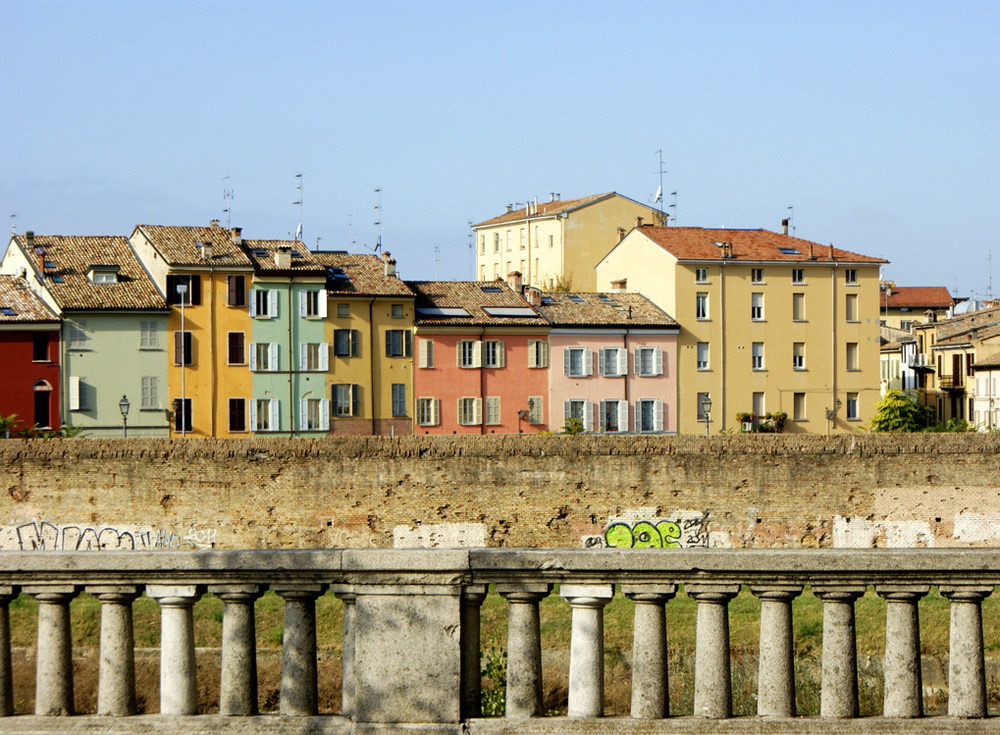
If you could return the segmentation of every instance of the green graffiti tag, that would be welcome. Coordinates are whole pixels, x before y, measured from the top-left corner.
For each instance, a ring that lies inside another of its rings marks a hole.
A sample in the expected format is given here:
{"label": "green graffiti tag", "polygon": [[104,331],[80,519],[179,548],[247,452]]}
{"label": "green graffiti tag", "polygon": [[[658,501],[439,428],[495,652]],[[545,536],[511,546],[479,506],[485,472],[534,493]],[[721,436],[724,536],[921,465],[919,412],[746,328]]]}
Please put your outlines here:
{"label": "green graffiti tag", "polygon": [[606,526],[603,537],[594,537],[585,544],[589,547],[604,546],[624,549],[709,547],[708,526],[709,512],[705,511],[691,516],[672,519],[660,519],[640,520],[632,522],[617,520]]}

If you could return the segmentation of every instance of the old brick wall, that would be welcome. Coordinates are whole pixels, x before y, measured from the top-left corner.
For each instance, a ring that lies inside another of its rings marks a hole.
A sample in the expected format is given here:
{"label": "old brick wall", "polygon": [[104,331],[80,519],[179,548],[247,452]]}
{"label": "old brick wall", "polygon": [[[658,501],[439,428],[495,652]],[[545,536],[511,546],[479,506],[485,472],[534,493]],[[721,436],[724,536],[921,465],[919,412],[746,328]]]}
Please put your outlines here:
{"label": "old brick wall", "polygon": [[[579,546],[583,537],[600,534],[609,520],[635,510],[658,517],[679,510],[708,511],[712,544],[740,546],[834,545],[835,531],[855,545],[893,545],[891,523],[924,524],[936,541],[917,545],[1000,544],[1000,438],[994,435],[858,435],[835,436],[605,437],[354,437],[319,439],[121,440],[78,439],[0,442],[0,547],[9,548],[35,528],[39,537],[68,525],[78,529],[66,537],[78,540],[87,528],[148,529],[167,544],[237,548],[345,546],[392,546],[393,527],[435,524],[483,524],[488,546]],[[982,517],[984,524],[958,534],[955,526]]]}

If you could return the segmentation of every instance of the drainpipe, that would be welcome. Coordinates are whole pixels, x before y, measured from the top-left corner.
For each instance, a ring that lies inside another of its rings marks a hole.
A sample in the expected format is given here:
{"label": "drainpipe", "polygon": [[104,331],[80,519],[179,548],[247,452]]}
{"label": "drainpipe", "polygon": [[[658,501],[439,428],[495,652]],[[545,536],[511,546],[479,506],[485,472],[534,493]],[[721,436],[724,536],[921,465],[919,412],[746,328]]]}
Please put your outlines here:
{"label": "drainpipe", "polygon": [[721,357],[720,364],[721,396],[720,431],[726,428],[727,405],[726,376],[726,333],[725,328],[726,324],[725,309],[726,300],[725,297],[725,284],[724,271],[727,261],[723,260],[720,269],[720,327]]}
{"label": "drainpipe", "polygon": [[[629,381],[630,375],[628,369],[628,365],[629,343],[628,339],[629,331],[626,327],[623,337],[623,348],[626,353],[626,368],[625,373],[623,376],[623,399],[628,405],[629,401]],[[628,431],[627,425],[624,430]]]}
{"label": "drainpipe", "polygon": [[[831,406],[836,411],[837,391],[837,331],[836,308],[836,273],[837,263],[833,262],[831,272],[831,320],[832,324],[831,335],[831,387],[832,391]],[[833,418],[826,422],[826,434],[830,434],[831,426],[836,420],[836,414]]]}
{"label": "drainpipe", "polygon": [[210,426],[212,438],[217,436],[216,421],[218,408],[217,401],[217,376],[215,367],[216,351],[216,314],[214,306],[214,266],[209,262],[209,298],[210,318],[209,361],[211,396]]}
{"label": "drainpipe", "polygon": [[[485,422],[486,418],[485,394],[486,390],[485,383],[485,371],[483,355],[484,349],[480,350],[480,365],[479,369],[480,381],[481,417],[480,431],[482,436],[486,434],[486,426]],[[484,346],[485,326],[481,330],[479,338],[481,346]]]}
{"label": "drainpipe", "polygon": [[288,281],[287,295],[288,309],[287,322],[289,363],[288,380],[289,406],[289,436],[296,434],[294,417],[295,413],[294,406],[293,376],[295,372],[292,367],[293,363],[294,345],[292,335],[293,330],[292,321],[292,313],[293,309],[291,296],[292,290],[292,280],[289,276]]}
{"label": "drainpipe", "polygon": [[373,353],[370,357],[370,387],[369,391],[370,397],[371,427],[371,435],[376,435],[376,418],[375,395],[375,359],[376,355],[375,338],[375,332],[373,316],[373,308],[376,298],[373,296],[369,304],[369,315],[370,351]]}

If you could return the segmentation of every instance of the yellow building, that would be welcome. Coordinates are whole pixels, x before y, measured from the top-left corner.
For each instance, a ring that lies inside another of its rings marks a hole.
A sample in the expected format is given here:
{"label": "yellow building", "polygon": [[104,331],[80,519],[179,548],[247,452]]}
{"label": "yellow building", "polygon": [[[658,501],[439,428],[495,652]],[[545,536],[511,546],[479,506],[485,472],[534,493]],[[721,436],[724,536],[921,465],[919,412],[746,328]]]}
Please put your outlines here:
{"label": "yellow building", "polygon": [[928,322],[928,312],[932,312],[937,319],[946,319],[956,302],[951,296],[946,287],[918,287],[896,286],[894,282],[884,281],[880,285],[880,318],[883,326],[909,331],[912,326]]}
{"label": "yellow building", "polygon": [[374,255],[336,252],[313,252],[312,258],[327,268],[327,342],[331,345],[329,370],[327,376],[331,418],[330,433],[334,435],[407,435],[413,432],[413,352],[414,294],[396,275],[395,262],[387,252],[380,258]]}
{"label": "yellow building", "polygon": [[642,293],[680,323],[677,370],[679,423],[681,433],[704,433],[703,401],[711,399],[709,416],[711,433],[742,428],[737,414],[787,413],[784,431],[817,433],[858,428],[871,416],[879,396],[879,267],[887,261],[832,248],[771,231],[644,226],[631,230],[596,267],[597,290],[620,289]]}
{"label": "yellow building", "polygon": [[476,273],[479,281],[505,279],[513,271],[521,272],[524,284],[547,290],[562,286],[577,291],[595,291],[594,265],[617,243],[617,231],[634,227],[637,217],[656,224],[661,212],[614,192],[570,200],[562,200],[552,193],[550,201],[540,203],[536,200],[517,210],[510,204],[504,214],[474,225],[477,258]]}

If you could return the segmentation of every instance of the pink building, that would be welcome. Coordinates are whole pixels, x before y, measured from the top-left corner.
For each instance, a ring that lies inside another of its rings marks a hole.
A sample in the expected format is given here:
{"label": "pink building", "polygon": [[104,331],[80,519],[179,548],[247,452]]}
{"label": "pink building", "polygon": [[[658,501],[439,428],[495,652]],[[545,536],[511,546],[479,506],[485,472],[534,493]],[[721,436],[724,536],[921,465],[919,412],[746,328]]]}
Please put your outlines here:
{"label": "pink building", "polygon": [[535,433],[548,429],[548,324],[540,314],[503,281],[489,282],[406,282],[415,294],[414,433],[419,434],[502,434]]}
{"label": "pink building", "polygon": [[554,428],[562,427],[571,418],[580,419],[586,431],[617,433],[625,432],[656,433],[677,432],[677,322],[642,295],[623,293],[543,293],[537,308],[550,323],[549,344],[550,355],[548,423]]}

